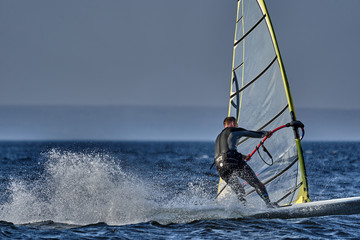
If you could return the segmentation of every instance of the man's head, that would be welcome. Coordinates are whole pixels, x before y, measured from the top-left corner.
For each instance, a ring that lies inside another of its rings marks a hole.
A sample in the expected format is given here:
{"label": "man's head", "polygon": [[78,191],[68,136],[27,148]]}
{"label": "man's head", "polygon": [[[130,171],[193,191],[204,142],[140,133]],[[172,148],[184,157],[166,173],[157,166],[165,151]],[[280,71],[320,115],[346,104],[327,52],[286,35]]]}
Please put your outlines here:
{"label": "man's head", "polygon": [[237,127],[238,125],[236,119],[237,118],[231,117],[226,117],[224,120],[223,125],[224,123],[224,128],[231,127]]}

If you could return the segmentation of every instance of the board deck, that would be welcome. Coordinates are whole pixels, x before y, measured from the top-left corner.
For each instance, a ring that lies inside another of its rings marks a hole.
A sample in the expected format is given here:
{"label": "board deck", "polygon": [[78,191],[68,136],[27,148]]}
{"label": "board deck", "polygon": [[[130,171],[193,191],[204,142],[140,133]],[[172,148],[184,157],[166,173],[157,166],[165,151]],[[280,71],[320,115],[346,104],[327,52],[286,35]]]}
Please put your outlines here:
{"label": "board deck", "polygon": [[348,198],[343,198],[328,200],[318,201],[287,206],[271,209],[262,210],[256,213],[248,215],[247,217],[262,218],[280,218],[284,219],[293,218],[316,217],[318,216],[337,215],[343,215],[360,214],[360,197],[352,197]]}

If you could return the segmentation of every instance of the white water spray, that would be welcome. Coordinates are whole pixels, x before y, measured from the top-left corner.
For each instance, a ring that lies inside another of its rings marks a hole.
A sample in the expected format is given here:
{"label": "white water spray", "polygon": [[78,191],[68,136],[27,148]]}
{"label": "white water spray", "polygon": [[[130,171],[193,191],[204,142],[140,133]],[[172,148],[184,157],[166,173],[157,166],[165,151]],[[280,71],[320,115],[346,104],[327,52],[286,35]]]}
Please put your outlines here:
{"label": "white water spray", "polygon": [[56,150],[52,150],[46,154],[47,160],[44,174],[38,181],[31,183],[18,180],[12,180],[9,187],[10,195],[10,201],[0,207],[0,219],[15,223],[23,223],[36,222],[50,220],[58,222],[81,225],[102,222],[118,225],[132,223],[147,221],[148,211],[157,206],[150,197],[154,190],[149,188],[146,183],[135,176],[124,173],[111,157],[107,155],[96,153],[87,154]]}
{"label": "white water spray", "polygon": [[123,225],[151,221],[156,221],[163,224],[185,222],[203,219],[215,219],[232,217],[229,211],[225,211],[230,207],[217,204],[213,196],[208,193],[208,189],[200,179],[188,183],[187,189],[179,192],[173,190],[169,192],[160,191],[151,181],[140,178],[136,175],[124,172],[116,161],[109,155],[97,153],[78,153],[53,149],[44,155],[46,159],[44,172],[37,181],[32,182],[16,179],[11,180],[8,187],[10,197],[8,202],[0,206],[0,220],[21,224],[41,222],[50,220],[54,222],[78,225],[84,225],[104,222],[110,225]]}

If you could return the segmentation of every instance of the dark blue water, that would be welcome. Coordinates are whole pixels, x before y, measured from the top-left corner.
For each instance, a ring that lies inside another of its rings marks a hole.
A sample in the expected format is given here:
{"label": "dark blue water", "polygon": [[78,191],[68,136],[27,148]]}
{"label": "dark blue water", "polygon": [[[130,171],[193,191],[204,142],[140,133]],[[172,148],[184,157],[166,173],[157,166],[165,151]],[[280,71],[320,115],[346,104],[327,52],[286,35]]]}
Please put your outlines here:
{"label": "dark blue water", "polygon": [[[360,215],[317,217],[304,219],[252,219],[233,214],[214,200],[218,181],[218,176],[215,169],[210,170],[214,148],[213,143],[200,142],[6,142],[0,142],[0,238],[23,239],[185,239],[265,239],[276,238],[293,239],[358,239],[360,235]],[[360,196],[360,143],[341,143],[303,142],[311,200],[320,200],[356,196]]]}

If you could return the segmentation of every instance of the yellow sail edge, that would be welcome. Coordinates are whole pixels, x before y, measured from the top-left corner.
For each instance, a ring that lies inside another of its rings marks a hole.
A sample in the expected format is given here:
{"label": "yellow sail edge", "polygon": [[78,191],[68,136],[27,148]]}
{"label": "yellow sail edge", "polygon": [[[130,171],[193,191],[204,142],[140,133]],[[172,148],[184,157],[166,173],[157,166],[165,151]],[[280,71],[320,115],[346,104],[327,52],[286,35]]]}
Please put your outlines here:
{"label": "yellow sail edge", "polygon": [[302,184],[299,191],[297,201],[296,199],[296,203],[303,203],[310,202],[310,198],[309,197],[307,180],[306,175],[305,165],[303,156],[302,151],[301,143],[300,139],[296,139],[296,145],[297,147],[299,160],[300,170],[302,174],[301,176],[301,180]]}
{"label": "yellow sail edge", "polygon": [[[296,116],[293,102],[287,77],[277,42],[275,34],[273,29],[271,20],[265,4],[264,0],[258,0],[258,4],[259,3],[263,12],[266,16],[266,22],[268,26],[275,50],[280,68],[282,77],[287,98],[290,113],[294,114],[293,115],[293,120],[296,120]],[[308,187],[304,159],[300,139],[296,138],[295,140],[296,144],[301,174],[301,179],[302,185],[297,198],[296,203],[301,203],[310,202],[308,191]]]}

